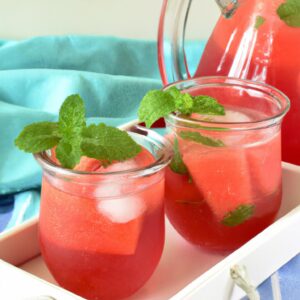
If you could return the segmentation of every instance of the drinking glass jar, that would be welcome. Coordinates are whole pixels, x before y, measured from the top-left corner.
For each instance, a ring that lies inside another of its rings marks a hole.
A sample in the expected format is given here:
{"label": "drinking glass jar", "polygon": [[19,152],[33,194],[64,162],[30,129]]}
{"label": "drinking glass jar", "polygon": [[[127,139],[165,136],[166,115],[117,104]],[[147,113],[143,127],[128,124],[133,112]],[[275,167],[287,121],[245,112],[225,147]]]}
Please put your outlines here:
{"label": "drinking glass jar", "polygon": [[53,163],[49,152],[40,153],[35,156],[43,169],[43,174],[39,228],[39,235],[42,255],[50,271],[58,283],[63,287],[87,299],[121,299],[129,296],[143,286],[155,269],[160,259],[164,243],[164,174],[165,168],[171,158],[171,152],[168,142],[163,138],[151,131],[139,127],[129,130],[130,136],[153,156],[153,163],[143,167],[133,168],[130,162],[125,170],[122,162],[123,169],[106,172],[87,172],[65,169]]}
{"label": "drinking glass jar", "polygon": [[183,92],[187,92],[194,96],[205,95],[216,98],[225,108],[226,116],[219,116],[192,114],[191,116],[171,114],[165,118],[168,130],[168,137],[174,145],[174,159],[166,173],[166,212],[170,221],[178,232],[186,239],[196,245],[215,250],[231,250],[240,246],[269,225],[274,219],[280,207],[282,191],[281,184],[281,124],[284,117],[289,108],[289,100],[283,93],[271,86],[261,83],[244,80],[222,77],[204,77],[170,84],[166,89],[174,86]]}

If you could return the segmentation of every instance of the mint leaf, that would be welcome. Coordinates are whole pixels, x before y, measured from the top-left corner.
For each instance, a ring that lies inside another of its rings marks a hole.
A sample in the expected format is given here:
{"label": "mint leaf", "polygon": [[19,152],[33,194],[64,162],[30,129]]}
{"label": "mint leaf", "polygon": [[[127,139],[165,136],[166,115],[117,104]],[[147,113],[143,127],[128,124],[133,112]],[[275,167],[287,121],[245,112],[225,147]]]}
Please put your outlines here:
{"label": "mint leaf", "polygon": [[182,94],[179,89],[178,89],[174,86],[169,88],[165,90],[164,89],[164,93],[170,94],[174,99],[178,97]]}
{"label": "mint leaf", "polygon": [[201,135],[199,132],[185,131],[181,131],[179,134],[180,137],[185,140],[189,140],[198,143],[200,143],[207,146],[214,147],[224,147],[225,145],[221,140],[213,139],[209,137]]}
{"label": "mint leaf", "polygon": [[229,212],[224,218],[222,221],[222,224],[232,227],[235,226],[242,224],[244,222],[252,216],[254,212],[255,206],[251,204],[246,204],[238,206],[234,211]]}
{"label": "mint leaf", "polygon": [[201,114],[210,115],[225,115],[225,111],[223,106],[219,103],[218,103],[216,99],[206,95],[199,95],[201,96],[196,96],[194,97],[194,101],[193,112]]}
{"label": "mint leaf", "polygon": [[300,27],[300,0],[286,0],[286,2],[281,4],[277,9],[277,13],[280,19],[287,25],[291,27]]}
{"label": "mint leaf", "polygon": [[58,124],[53,122],[40,122],[36,123],[33,123],[25,127],[19,135],[15,140],[15,145],[20,149],[26,152],[33,153],[37,153],[51,148],[57,145],[61,137],[58,131]]}
{"label": "mint leaf", "polygon": [[174,155],[172,160],[170,164],[170,169],[174,172],[180,174],[187,174],[188,172],[188,170],[182,159],[182,157],[179,148],[178,140],[179,139],[175,138],[173,147]]}
{"label": "mint leaf", "polygon": [[193,111],[193,105],[194,103],[193,98],[190,94],[186,93],[181,93],[180,90],[175,87],[172,87],[168,89],[163,92],[170,94],[173,98],[175,103],[176,110],[182,113],[183,114],[191,114]]}
{"label": "mint leaf", "polygon": [[160,90],[152,90],[147,93],[144,97],[141,102],[138,110],[138,114],[139,120],[145,123],[147,127],[151,127],[152,124],[159,119],[168,115],[176,110],[175,102],[173,96],[170,94]]}
{"label": "mint leaf", "polygon": [[256,18],[255,25],[254,24],[255,29],[259,29],[261,25],[262,26],[264,24],[265,20],[265,18],[261,16],[257,16]]}
{"label": "mint leaf", "polygon": [[83,139],[81,146],[82,151],[84,155],[93,158],[110,162],[117,160],[118,161],[122,161],[134,157],[141,151],[141,147],[131,138],[127,132],[118,129],[113,127],[107,126],[102,123],[97,125],[93,124],[83,129],[82,133]]}
{"label": "mint leaf", "polygon": [[63,167],[73,169],[75,165],[79,163],[82,155],[81,148],[82,134],[82,130],[86,127],[85,114],[85,109],[84,102],[79,95],[69,95],[63,103],[60,109],[58,127],[59,125],[59,131],[63,137],[63,138],[59,143],[56,149],[56,154],[57,158]]}
{"label": "mint leaf", "polygon": [[181,95],[181,93],[179,89],[175,86],[173,86],[171,87],[166,90],[164,90],[164,93],[170,94],[173,98],[176,98]]}
{"label": "mint leaf", "polygon": [[82,130],[86,125],[85,118],[85,109],[84,102],[79,95],[72,95],[67,97],[60,109],[58,126],[59,124],[59,131],[64,137],[66,139],[70,138],[70,139],[80,135]]}
{"label": "mint leaf", "polygon": [[190,114],[193,112],[194,102],[194,101],[191,95],[184,93],[186,94],[181,94],[181,96],[177,98],[176,97],[175,103],[177,110],[183,114]]}
{"label": "mint leaf", "polygon": [[80,159],[82,155],[80,146],[80,142],[81,142],[80,138],[76,137],[77,138],[69,139],[62,139],[58,144],[55,150],[57,158],[63,167],[71,169],[75,167],[80,161]]}

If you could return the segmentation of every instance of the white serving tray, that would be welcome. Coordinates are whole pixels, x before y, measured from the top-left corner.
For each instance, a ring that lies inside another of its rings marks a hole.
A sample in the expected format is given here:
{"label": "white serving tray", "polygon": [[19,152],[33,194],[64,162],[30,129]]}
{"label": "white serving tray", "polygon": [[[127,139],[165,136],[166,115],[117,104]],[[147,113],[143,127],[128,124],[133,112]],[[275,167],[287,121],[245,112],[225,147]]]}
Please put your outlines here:
{"label": "white serving tray", "polygon": [[[229,299],[233,300],[240,299],[244,294],[241,289],[235,287],[230,276],[230,269],[233,265],[237,264],[246,266],[250,278],[256,287],[292,258],[300,252],[300,239],[295,237],[299,236],[300,220],[300,167],[288,164],[283,164],[283,201],[278,220],[243,246],[228,256],[204,251],[187,243],[167,222],[166,245],[158,268],[145,286],[129,299],[134,300],[160,300],[169,299],[176,300],[187,299],[191,300],[212,299]],[[40,295],[45,294],[54,296],[58,293],[64,293],[64,289],[54,287],[55,282],[46,267],[42,258],[39,254],[39,250],[37,238],[37,228],[38,220],[34,219],[0,236],[0,258],[11,264],[0,263],[0,299],[23,299],[27,296],[38,295],[32,291],[38,291]],[[81,299],[66,291],[65,296],[56,298],[64,300],[71,299]],[[17,280],[30,283],[38,288],[30,288],[22,290],[24,284],[20,284]],[[28,276],[29,272],[46,281],[35,280],[33,275]],[[3,274],[10,274],[12,271],[16,276],[8,276]],[[9,264],[18,265],[17,269]],[[10,295],[10,298],[2,298],[5,296]],[[13,288],[20,285],[20,289]],[[24,298],[18,298],[21,294]],[[50,282],[54,285],[45,284]]]}

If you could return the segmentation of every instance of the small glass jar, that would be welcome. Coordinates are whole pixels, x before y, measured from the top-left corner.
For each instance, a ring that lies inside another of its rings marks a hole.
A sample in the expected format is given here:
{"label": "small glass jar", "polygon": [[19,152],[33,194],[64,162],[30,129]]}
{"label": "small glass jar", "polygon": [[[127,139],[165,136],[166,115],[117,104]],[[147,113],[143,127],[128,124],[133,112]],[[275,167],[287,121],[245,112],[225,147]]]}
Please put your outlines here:
{"label": "small glass jar", "polygon": [[50,271],[58,283],[63,287],[87,299],[121,299],[129,296],[143,286],[156,268],[162,253],[164,242],[164,171],[171,158],[171,150],[170,145],[164,138],[153,132],[140,127],[134,127],[128,132],[133,139],[153,155],[153,163],[145,167],[111,172],[84,172],[61,168],[53,163],[48,152],[40,153],[34,156],[43,168],[43,174],[39,228],[39,235],[42,255]]}
{"label": "small glass jar", "polygon": [[205,77],[180,82],[170,85],[166,89],[174,86],[183,92],[187,92],[194,96],[203,95],[214,97],[225,107],[226,116],[215,116],[194,114],[190,116],[171,114],[165,118],[168,130],[168,137],[173,143],[177,160],[182,162],[180,169],[171,163],[166,172],[166,212],[170,221],[177,231],[187,240],[196,245],[218,251],[223,251],[235,249],[250,239],[269,225],[274,219],[280,207],[282,191],[281,184],[281,126],[282,120],[289,108],[289,101],[287,97],[275,88],[268,85],[249,81],[222,77]]}

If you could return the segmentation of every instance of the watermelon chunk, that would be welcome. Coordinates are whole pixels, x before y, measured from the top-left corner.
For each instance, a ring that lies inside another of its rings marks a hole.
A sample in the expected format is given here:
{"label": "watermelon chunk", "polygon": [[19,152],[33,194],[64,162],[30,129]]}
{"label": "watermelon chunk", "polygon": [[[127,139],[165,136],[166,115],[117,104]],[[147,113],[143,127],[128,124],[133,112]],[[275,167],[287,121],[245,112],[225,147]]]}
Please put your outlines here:
{"label": "watermelon chunk", "polygon": [[193,180],[203,195],[205,200],[208,204],[219,221],[222,221],[224,217],[242,205],[252,204],[253,198],[251,183],[245,151],[241,149],[226,148],[210,149],[203,153],[203,146],[199,145],[199,151],[197,151],[196,145],[192,148],[188,148],[183,154],[183,160],[186,165]]}
{"label": "watermelon chunk", "polygon": [[[82,157],[81,157],[80,161],[74,168],[74,170],[81,171],[95,172],[96,171],[101,167],[101,162],[98,160],[84,156]],[[60,165],[60,163],[57,158],[56,156],[56,152],[55,151],[56,147],[55,147],[51,149],[51,159],[56,165]]]}
{"label": "watermelon chunk", "polygon": [[79,164],[77,164],[74,168],[74,170],[91,172],[95,172],[98,171],[101,166],[101,162],[99,160],[91,158],[84,156],[82,157],[81,158]]}
{"label": "watermelon chunk", "polygon": [[275,136],[268,140],[264,140],[263,142],[257,143],[252,147],[247,148],[247,157],[252,180],[253,180],[253,186],[261,193],[265,195],[269,195],[277,191],[281,184],[281,138],[279,132]]}

